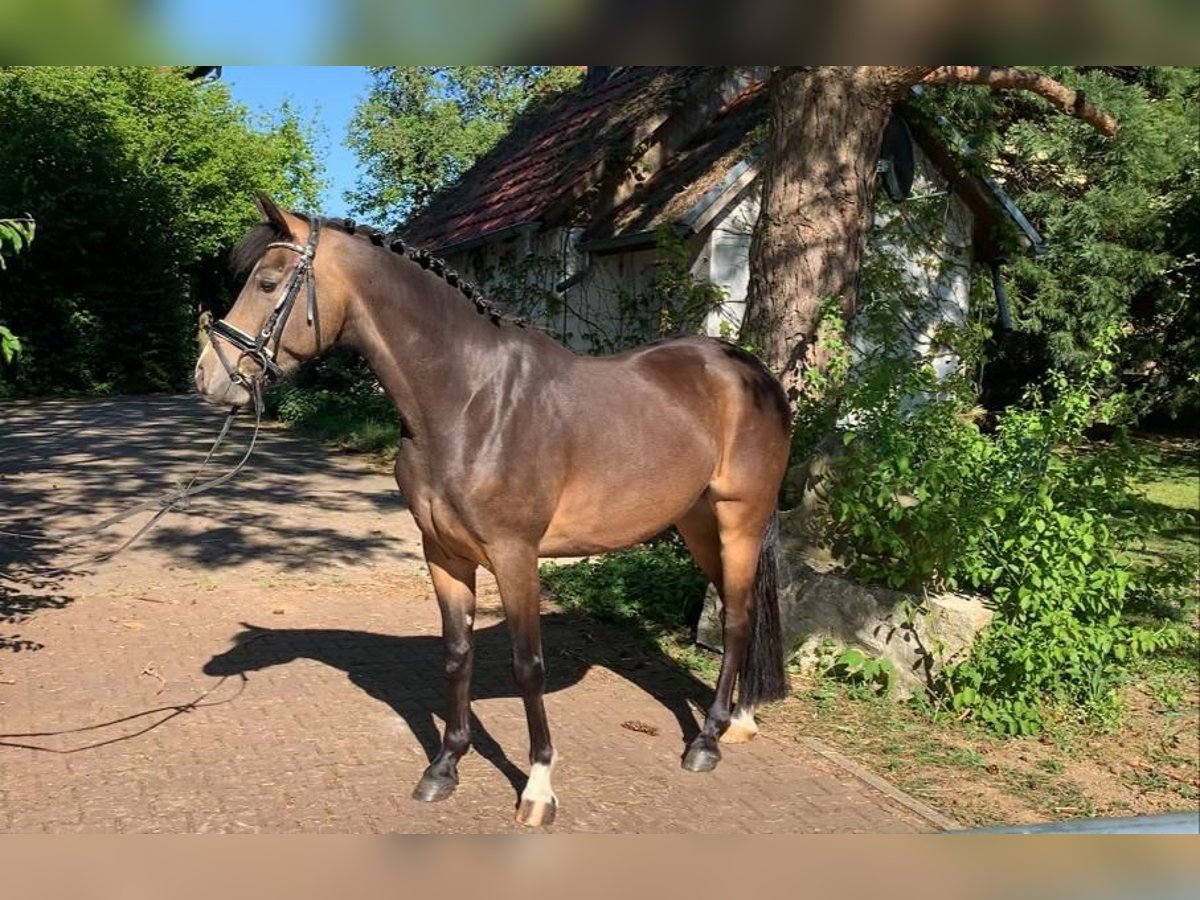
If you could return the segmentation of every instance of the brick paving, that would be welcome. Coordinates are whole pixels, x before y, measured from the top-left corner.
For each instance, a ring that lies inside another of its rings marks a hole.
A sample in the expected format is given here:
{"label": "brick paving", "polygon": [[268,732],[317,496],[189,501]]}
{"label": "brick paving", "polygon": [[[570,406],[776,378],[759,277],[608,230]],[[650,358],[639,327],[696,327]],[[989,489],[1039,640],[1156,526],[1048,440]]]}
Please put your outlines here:
{"label": "brick paving", "polygon": [[[448,802],[421,805],[408,797],[439,737],[442,710],[439,624],[413,524],[388,473],[272,429],[239,481],[170,517],[141,544],[105,564],[74,553],[71,574],[55,572],[64,557],[0,545],[0,738],[0,830],[11,832],[500,832],[519,829],[510,818],[527,769],[525,718],[509,676],[507,639],[493,584],[482,582],[477,634],[475,750],[461,762],[461,786]],[[554,777],[561,808],[554,832],[907,832],[936,830],[936,818],[919,814],[804,742],[766,733],[750,745],[728,748],[721,766],[708,776],[683,772],[678,762],[710,691],[636,638],[586,618],[548,609],[543,619],[550,683],[546,702],[560,758]],[[50,529],[77,528],[187,476],[215,433],[219,418],[187,396],[7,405],[0,413],[0,521]]]}

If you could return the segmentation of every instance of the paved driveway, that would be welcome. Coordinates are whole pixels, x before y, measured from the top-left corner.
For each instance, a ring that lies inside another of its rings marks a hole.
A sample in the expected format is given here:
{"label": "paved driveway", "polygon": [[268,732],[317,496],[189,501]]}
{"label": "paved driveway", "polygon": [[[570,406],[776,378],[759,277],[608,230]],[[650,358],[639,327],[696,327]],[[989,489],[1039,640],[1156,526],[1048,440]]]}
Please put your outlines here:
{"label": "paved driveway", "polygon": [[[103,564],[84,554],[55,555],[0,542],[0,829],[11,831],[236,831],[439,832],[506,831],[527,766],[524,715],[509,676],[507,638],[492,583],[483,581],[477,626],[476,751],[463,760],[458,794],[442,804],[417,804],[408,795],[436,745],[441,725],[441,656],[438,619],[420,557],[418,534],[390,477],[354,456],[333,454],[279,430],[268,431],[252,463],[233,484],[197,499],[188,511],[170,516],[138,546]],[[857,775],[807,743],[771,733],[727,752],[720,768],[708,776],[682,772],[678,759],[710,694],[707,687],[628,635],[587,619],[548,608],[544,620],[550,687],[546,702],[560,757],[554,779],[561,806],[555,831],[933,831],[940,820],[880,782]],[[84,525],[186,477],[208,448],[220,417],[188,396],[6,404],[0,413],[0,525],[62,530]]]}

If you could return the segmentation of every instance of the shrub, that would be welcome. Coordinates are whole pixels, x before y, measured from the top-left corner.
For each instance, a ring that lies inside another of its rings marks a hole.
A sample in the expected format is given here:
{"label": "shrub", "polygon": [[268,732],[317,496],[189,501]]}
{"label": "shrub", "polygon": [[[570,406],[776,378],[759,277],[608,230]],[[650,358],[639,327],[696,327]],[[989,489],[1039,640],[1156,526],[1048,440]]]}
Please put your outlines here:
{"label": "shrub", "polygon": [[369,395],[347,396],[328,389],[312,389],[285,385],[275,391],[273,410],[279,419],[294,426],[303,433],[347,449],[370,453],[384,453],[395,449],[400,435],[400,426],[390,401],[384,396],[373,397]]}
{"label": "shrub", "polygon": [[584,610],[602,619],[627,624],[633,623],[654,631],[672,631],[694,626],[698,618],[707,583],[682,542],[676,535],[653,542],[569,565],[542,565],[541,580],[559,604],[567,608]]}
{"label": "shrub", "polygon": [[[1122,616],[1133,570],[1123,549],[1129,537],[1116,514],[1127,502],[1128,481],[1138,464],[1122,431],[1131,409],[1127,396],[1109,391],[1117,333],[1109,328],[1093,348],[1093,363],[1074,379],[1055,371],[1018,406],[998,416],[993,434],[984,433],[970,405],[973,393],[963,378],[939,379],[927,362],[906,354],[881,353],[832,386],[830,396],[840,404],[844,453],[836,459],[828,497],[828,533],[856,575],[900,588],[968,588],[988,594],[997,614],[966,659],[947,661],[935,689],[936,698],[959,714],[973,716],[1003,733],[1026,734],[1040,730],[1045,702],[1072,703],[1093,716],[1109,719],[1118,712],[1114,687],[1122,665],[1137,657],[1175,642],[1175,630],[1130,626]],[[1117,429],[1114,438],[1103,447],[1089,446],[1084,435],[1100,423]]]}

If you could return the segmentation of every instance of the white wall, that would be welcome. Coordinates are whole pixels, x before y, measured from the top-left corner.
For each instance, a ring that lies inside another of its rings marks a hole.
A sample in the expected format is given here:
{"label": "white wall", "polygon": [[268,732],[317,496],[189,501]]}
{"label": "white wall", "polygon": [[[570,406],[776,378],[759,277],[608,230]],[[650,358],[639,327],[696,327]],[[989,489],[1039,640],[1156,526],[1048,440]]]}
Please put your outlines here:
{"label": "white wall", "polygon": [[[959,196],[949,193],[946,179],[918,149],[917,171],[911,196],[898,204],[882,202],[877,207],[873,251],[885,254],[900,276],[904,296],[910,300],[899,319],[899,342],[912,352],[929,358],[941,379],[956,369],[958,358],[933,346],[936,333],[943,325],[964,326],[968,318],[972,256],[973,214]],[[869,306],[860,315],[863,320],[852,334],[852,345],[863,356],[877,349],[865,335],[869,328],[871,313]]]}
{"label": "white wall", "polygon": [[[591,350],[589,334],[601,333],[618,341],[633,329],[620,310],[621,297],[642,294],[653,284],[655,255],[653,249],[607,254],[581,254],[575,249],[580,230],[561,228],[535,234],[527,246],[540,262],[515,311],[530,315],[533,323],[579,351]],[[905,322],[905,340],[915,353],[931,353],[931,339],[941,323],[965,324],[968,308],[972,221],[970,210],[956,197],[948,197],[945,179],[918,149],[918,169],[911,197],[894,210],[877,214],[877,227],[897,226],[916,235],[919,248],[914,251],[908,238],[898,243],[874,241],[902,270],[907,291],[930,299]],[[751,233],[759,211],[757,186],[748,189],[705,232],[688,240],[694,276],[712,281],[726,292],[727,298],[721,308],[708,316],[704,328],[709,335],[737,338],[745,313]],[[482,270],[505,262],[510,266],[527,247],[519,236],[447,258],[451,265],[478,282]],[[536,298],[580,270],[585,276],[556,299],[553,316]],[[945,353],[933,356],[940,375],[951,371],[957,362]],[[895,218],[902,215],[913,220],[932,218],[932,223],[921,222],[922,235]],[[869,354],[873,348],[859,338],[856,350]]]}
{"label": "white wall", "polygon": [[749,280],[749,266],[750,244],[753,228],[759,213],[759,201],[756,189],[748,191],[714,222],[707,235],[707,271],[694,273],[704,276],[725,290],[727,298],[721,308],[710,314],[705,324],[706,333],[715,336],[737,338],[744,316]]}

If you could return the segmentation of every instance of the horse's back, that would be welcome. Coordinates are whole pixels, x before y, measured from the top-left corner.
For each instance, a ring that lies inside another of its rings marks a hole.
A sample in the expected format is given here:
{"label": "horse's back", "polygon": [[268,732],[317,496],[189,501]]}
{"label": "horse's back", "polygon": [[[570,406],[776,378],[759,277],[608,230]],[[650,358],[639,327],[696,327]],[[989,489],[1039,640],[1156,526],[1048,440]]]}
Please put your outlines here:
{"label": "horse's back", "polygon": [[726,413],[739,419],[762,418],[765,426],[774,425],[784,434],[790,431],[790,409],[782,386],[758,359],[742,348],[726,340],[701,336],[689,336],[658,341],[609,358],[651,377],[665,389],[686,400],[697,398],[710,409],[716,403],[727,405]]}

